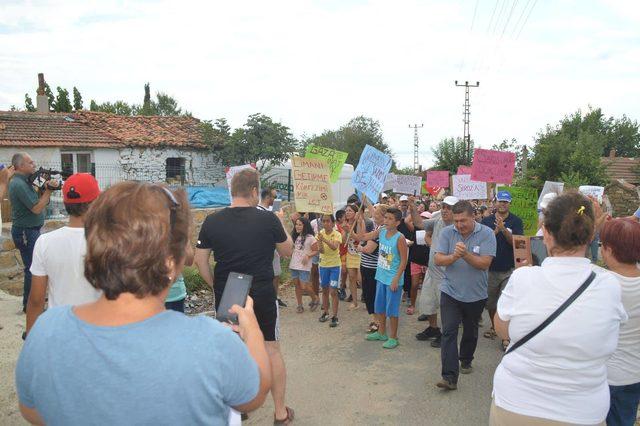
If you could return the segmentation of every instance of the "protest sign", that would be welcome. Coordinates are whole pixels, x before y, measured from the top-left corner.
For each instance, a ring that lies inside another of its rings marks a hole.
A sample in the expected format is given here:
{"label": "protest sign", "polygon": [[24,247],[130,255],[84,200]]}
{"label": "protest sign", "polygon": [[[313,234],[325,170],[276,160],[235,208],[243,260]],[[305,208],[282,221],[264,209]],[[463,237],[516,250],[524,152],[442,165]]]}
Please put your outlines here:
{"label": "protest sign", "polygon": [[471,170],[473,169],[469,166],[460,165],[458,168],[457,172],[456,174],[460,175],[464,175],[466,174],[471,175]]}
{"label": "protest sign", "polygon": [[511,184],[512,182],[516,158],[514,153],[500,151],[480,149],[474,149],[474,154],[472,166],[471,178],[476,181],[489,182],[493,182],[505,184]]}
{"label": "protest sign", "polygon": [[352,183],[354,187],[363,193],[371,200],[377,200],[382,189],[392,164],[391,157],[369,145],[366,145],[361,156],[357,167],[352,176]]}
{"label": "protest sign", "polygon": [[543,188],[538,198],[537,207],[540,211],[540,204],[544,195],[550,193],[554,193],[559,195],[563,192],[564,184],[563,182],[546,181]]}
{"label": "protest sign", "polygon": [[227,183],[230,196],[231,198],[231,182],[234,175],[238,172],[245,169],[250,168],[256,168],[254,164],[246,164],[246,165],[227,167],[225,170]]}
{"label": "protest sign", "polygon": [[528,236],[532,236],[536,234],[538,227],[538,221],[537,206],[538,194],[537,189],[511,186],[512,187],[504,186],[497,188],[497,191],[501,191],[506,190],[511,194],[512,200],[510,204],[510,212],[517,216],[522,220],[524,229],[524,234]]}
{"label": "protest sign", "polygon": [[421,193],[421,185],[422,179],[420,176],[406,175],[396,175],[396,182],[393,188],[393,192],[402,194],[417,195]]}
{"label": "protest sign", "polygon": [[487,186],[486,182],[471,181],[471,175],[452,175],[453,191],[453,195],[462,200],[479,199],[487,199]]}
{"label": "protest sign", "polygon": [[600,186],[596,186],[584,185],[579,187],[579,191],[583,194],[588,197],[593,197],[597,199],[599,203],[602,203],[602,199],[604,194],[604,187]]}
{"label": "protest sign", "polygon": [[449,188],[449,171],[427,171],[427,185],[433,187]]}
{"label": "protest sign", "polygon": [[329,168],[327,162],[322,159],[303,158],[294,156],[291,160],[294,186],[294,197],[296,210],[300,212],[310,212],[328,214],[333,214],[333,207]]}
{"label": "protest sign", "polygon": [[390,190],[394,187],[396,180],[396,175],[392,173],[388,173],[384,184],[381,192]]}
{"label": "protest sign", "polygon": [[317,158],[324,159],[327,163],[329,167],[331,175],[331,183],[335,183],[339,178],[348,155],[348,153],[318,146],[312,144],[312,145],[307,146],[306,151],[305,158]]}

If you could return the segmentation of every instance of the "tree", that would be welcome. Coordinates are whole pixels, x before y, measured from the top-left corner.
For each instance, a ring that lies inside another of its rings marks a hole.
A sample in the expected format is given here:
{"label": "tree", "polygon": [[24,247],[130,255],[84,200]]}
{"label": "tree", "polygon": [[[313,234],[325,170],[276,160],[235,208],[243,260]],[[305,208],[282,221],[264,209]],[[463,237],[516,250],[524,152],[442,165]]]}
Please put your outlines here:
{"label": "tree", "polygon": [[155,111],[156,115],[167,116],[178,116],[182,115],[182,109],[178,107],[178,104],[176,100],[170,96],[164,93],[158,92],[156,95],[157,101],[155,104]]}
{"label": "tree", "polygon": [[153,104],[152,104],[150,92],[150,84],[146,83],[144,86],[144,95],[142,107],[138,110],[138,115],[143,115],[147,116],[151,115],[155,115],[155,109]]}
{"label": "tree", "polygon": [[129,116],[133,115],[133,107],[123,101],[119,100],[113,103],[107,102],[101,104],[97,104],[93,99],[90,104],[90,110],[92,111],[109,113],[118,115]]}
{"label": "tree", "polygon": [[72,112],[72,105],[70,100],[68,91],[58,86],[57,89],[58,94],[56,98],[55,107],[56,112]]}
{"label": "tree", "polygon": [[229,142],[231,135],[231,129],[225,118],[219,118],[213,123],[209,120],[204,120],[201,122],[201,126],[203,133],[203,139],[210,147],[215,148],[222,146]]}
{"label": "tree", "polygon": [[370,145],[379,150],[393,157],[391,150],[384,140],[379,121],[363,116],[358,116],[350,121],[339,129],[334,131],[330,130],[324,132],[320,135],[315,135],[304,140],[302,150],[306,149],[306,145],[313,144],[349,153],[346,162],[355,166],[359,163],[360,156],[366,145]]}
{"label": "tree", "polygon": [[56,111],[56,101],[55,97],[52,92],[50,86],[45,82],[44,92],[48,99],[49,111]]}
{"label": "tree", "polygon": [[78,111],[83,109],[83,102],[82,97],[78,89],[74,86],[73,89],[73,107],[75,111]]}
{"label": "tree", "polygon": [[244,126],[231,133],[224,119],[217,120],[215,125],[210,125],[209,134],[226,140],[225,144],[212,152],[222,164],[230,166],[254,163],[262,173],[269,168],[284,163],[298,148],[298,143],[287,127],[262,114],[254,114],[249,116]]}
{"label": "tree", "polygon": [[627,157],[640,157],[640,130],[638,122],[633,121],[624,115],[618,119],[609,118],[609,125],[606,131],[606,138],[603,151],[603,156],[608,156],[611,149],[616,149],[616,156]]}
{"label": "tree", "polygon": [[470,166],[472,162],[474,145],[472,140],[470,144],[470,149],[468,152],[466,142],[462,138],[459,137],[455,138],[444,138],[436,147],[432,149],[435,159],[435,163],[433,169],[447,170],[454,174],[456,173],[459,166],[462,165]]}
{"label": "tree", "polygon": [[37,110],[36,109],[33,104],[33,102],[31,98],[28,94],[29,93],[25,93],[25,110],[29,112],[34,112]]}

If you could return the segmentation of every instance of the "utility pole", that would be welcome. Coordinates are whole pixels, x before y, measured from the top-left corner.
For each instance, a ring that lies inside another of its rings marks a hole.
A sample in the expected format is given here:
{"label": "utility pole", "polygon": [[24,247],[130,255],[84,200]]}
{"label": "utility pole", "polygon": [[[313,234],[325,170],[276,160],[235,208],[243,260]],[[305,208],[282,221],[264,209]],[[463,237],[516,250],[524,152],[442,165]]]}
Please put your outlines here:
{"label": "utility pole", "polygon": [[471,141],[469,129],[470,117],[470,108],[469,93],[469,89],[475,87],[479,87],[479,81],[477,81],[475,85],[471,84],[467,81],[463,84],[458,84],[457,79],[454,84],[458,87],[465,87],[465,100],[463,117],[464,127],[464,136],[463,140],[465,141],[467,148],[467,156],[470,157],[470,141]]}
{"label": "utility pole", "polygon": [[413,128],[414,130],[414,170],[415,174],[420,172],[419,157],[418,159],[419,153],[419,144],[418,129],[423,127],[423,124],[419,125],[415,124],[413,126],[409,124],[409,128]]}

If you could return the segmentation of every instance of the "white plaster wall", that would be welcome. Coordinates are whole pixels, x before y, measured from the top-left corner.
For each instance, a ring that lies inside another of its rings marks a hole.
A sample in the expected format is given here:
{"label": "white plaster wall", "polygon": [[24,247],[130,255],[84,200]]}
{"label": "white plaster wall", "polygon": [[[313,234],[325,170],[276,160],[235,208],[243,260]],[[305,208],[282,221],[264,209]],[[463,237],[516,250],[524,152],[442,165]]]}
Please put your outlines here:
{"label": "white plaster wall", "polygon": [[117,183],[123,180],[123,173],[120,158],[120,153],[118,149],[100,148],[93,150],[92,160],[95,165],[95,176],[100,186],[100,188],[104,190]]}
{"label": "white plaster wall", "polygon": [[0,162],[6,165],[10,164],[13,155],[18,152],[26,152],[35,160],[37,168],[41,165],[48,168],[60,168],[60,149],[56,147],[47,147],[43,148],[29,147],[0,147]]}

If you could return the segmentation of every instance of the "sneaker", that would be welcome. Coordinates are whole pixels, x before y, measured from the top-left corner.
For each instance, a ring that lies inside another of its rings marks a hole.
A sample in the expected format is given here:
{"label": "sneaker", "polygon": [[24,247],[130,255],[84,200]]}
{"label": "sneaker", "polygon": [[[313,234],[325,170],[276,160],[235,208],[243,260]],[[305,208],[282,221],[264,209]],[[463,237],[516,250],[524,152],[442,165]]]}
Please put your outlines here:
{"label": "sneaker", "polygon": [[344,301],[346,297],[346,293],[345,289],[341,288],[338,290],[338,294],[339,300]]}
{"label": "sneaker", "polygon": [[335,316],[331,318],[330,328],[331,327],[333,328],[338,326],[339,325],[339,321],[337,317],[336,318]]}
{"label": "sneaker", "polygon": [[437,336],[432,342],[431,340],[431,347],[436,348],[440,348],[441,346],[441,336]]}
{"label": "sneaker", "polygon": [[280,307],[287,307],[287,304],[279,298],[277,298],[277,302]]}
{"label": "sneaker", "polygon": [[425,341],[434,339],[440,336],[441,334],[440,329],[429,326],[423,331],[417,334],[416,335],[416,339],[420,341]]}
{"label": "sneaker", "polygon": [[389,338],[388,339],[383,345],[383,348],[388,349],[392,349],[396,348],[399,344],[399,343],[397,339]]}
{"label": "sneaker", "polygon": [[368,334],[365,338],[365,340],[370,341],[387,341],[388,339],[389,338],[385,335],[380,334],[378,331],[375,331],[375,332]]}
{"label": "sneaker", "polygon": [[437,386],[437,387],[442,389],[449,390],[455,390],[457,389],[457,385],[458,384],[454,383],[447,381],[449,380],[443,379],[435,385]]}
{"label": "sneaker", "polygon": [[329,317],[329,314],[325,312],[324,311],[319,319],[319,322],[324,322],[328,321]]}
{"label": "sneaker", "polygon": [[424,322],[422,321],[426,321],[428,320],[428,316],[426,314],[422,314],[416,319],[419,321]]}
{"label": "sneaker", "polygon": [[472,368],[471,362],[462,362],[460,368],[460,373],[463,374],[470,374],[473,370],[473,366]]}

